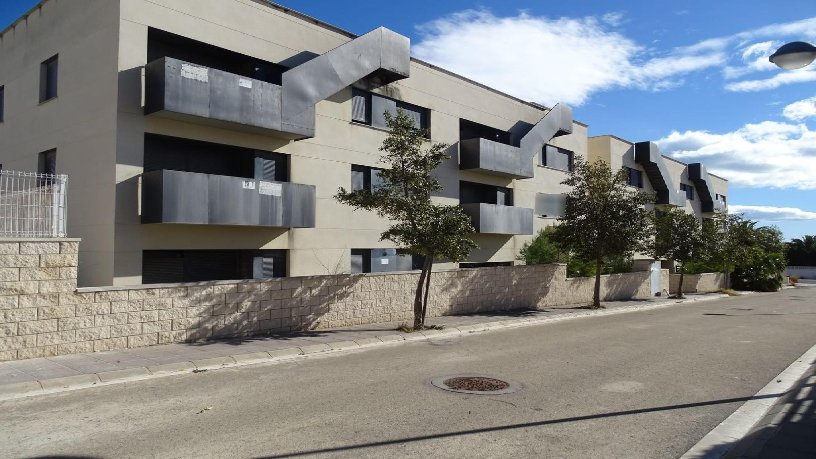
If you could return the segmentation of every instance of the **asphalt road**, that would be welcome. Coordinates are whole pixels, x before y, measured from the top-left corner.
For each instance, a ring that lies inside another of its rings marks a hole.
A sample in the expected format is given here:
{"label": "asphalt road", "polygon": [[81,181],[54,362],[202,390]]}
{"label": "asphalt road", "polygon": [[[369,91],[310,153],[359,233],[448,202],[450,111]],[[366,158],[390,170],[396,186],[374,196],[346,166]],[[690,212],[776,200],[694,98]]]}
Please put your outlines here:
{"label": "asphalt road", "polygon": [[[279,364],[267,364],[141,381],[0,403],[0,457],[63,455],[99,457],[285,457],[292,455],[331,457],[678,457],[816,342],[816,288],[801,288],[784,292],[681,305],[664,309],[574,320],[487,333],[458,339],[406,344]],[[518,382],[524,386],[518,393],[496,396],[454,394],[435,388],[428,382],[435,377],[462,373],[481,374]]]}

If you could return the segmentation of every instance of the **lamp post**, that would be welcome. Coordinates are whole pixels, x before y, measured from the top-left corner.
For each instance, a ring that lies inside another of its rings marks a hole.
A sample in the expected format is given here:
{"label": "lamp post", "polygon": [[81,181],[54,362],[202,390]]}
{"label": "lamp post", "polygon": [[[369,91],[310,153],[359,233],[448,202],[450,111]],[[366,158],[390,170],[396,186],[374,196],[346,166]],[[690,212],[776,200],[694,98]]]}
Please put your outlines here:
{"label": "lamp post", "polygon": [[769,57],[769,61],[781,68],[787,70],[793,70],[805,67],[813,62],[816,58],[816,46],[805,42],[798,41],[784,44],[773,54]]}

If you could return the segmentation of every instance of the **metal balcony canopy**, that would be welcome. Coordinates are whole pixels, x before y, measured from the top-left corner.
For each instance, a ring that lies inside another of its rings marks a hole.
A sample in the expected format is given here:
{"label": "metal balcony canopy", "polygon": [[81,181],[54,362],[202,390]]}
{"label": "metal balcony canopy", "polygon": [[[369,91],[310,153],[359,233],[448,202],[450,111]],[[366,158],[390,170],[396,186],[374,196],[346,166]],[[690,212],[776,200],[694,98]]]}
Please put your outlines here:
{"label": "metal balcony canopy", "polygon": [[681,207],[685,205],[685,200],[681,198],[679,190],[674,184],[667,166],[658,146],[652,142],[640,142],[635,144],[634,150],[635,160],[638,164],[642,165],[651,184],[656,193],[656,204],[661,204]]}
{"label": "metal balcony canopy", "polygon": [[460,169],[478,171],[488,174],[520,179],[530,178],[534,177],[534,166],[532,160],[524,160],[527,156],[521,154],[521,148],[486,139],[480,138],[461,140],[459,144],[460,162]]}
{"label": "metal balcony canopy", "polygon": [[689,180],[693,182],[701,203],[701,210],[706,213],[715,211],[715,200],[712,191],[711,183],[709,175],[704,165],[700,163],[694,163],[687,166]]}
{"label": "metal balcony canopy", "polygon": [[465,213],[469,215],[477,232],[483,234],[529,235],[533,234],[533,209],[485,203],[470,203],[460,205]]}

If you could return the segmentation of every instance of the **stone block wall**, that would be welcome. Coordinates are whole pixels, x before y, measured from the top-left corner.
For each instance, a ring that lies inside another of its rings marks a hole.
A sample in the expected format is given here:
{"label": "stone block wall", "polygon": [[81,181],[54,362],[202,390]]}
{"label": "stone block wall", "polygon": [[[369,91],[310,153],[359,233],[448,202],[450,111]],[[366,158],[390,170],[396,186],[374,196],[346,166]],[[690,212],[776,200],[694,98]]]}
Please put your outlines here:
{"label": "stone block wall", "polygon": [[[412,320],[412,305],[418,272],[359,275],[335,275],[262,280],[222,281],[200,283],[76,289],[78,240],[56,240],[0,241],[0,361],[198,341],[215,338],[308,329],[318,329],[383,322]],[[565,265],[537,265],[442,271],[433,273],[428,316],[552,307],[590,302],[594,279],[584,278],[567,279]],[[606,300],[650,297],[649,272],[602,276],[602,297]]]}
{"label": "stone block wall", "polygon": [[[726,275],[722,273],[705,273],[703,274],[693,274],[695,275],[685,274],[683,282],[683,293],[702,293],[713,292],[726,287]],[[679,291],[680,274],[670,274],[670,293],[675,294]]]}

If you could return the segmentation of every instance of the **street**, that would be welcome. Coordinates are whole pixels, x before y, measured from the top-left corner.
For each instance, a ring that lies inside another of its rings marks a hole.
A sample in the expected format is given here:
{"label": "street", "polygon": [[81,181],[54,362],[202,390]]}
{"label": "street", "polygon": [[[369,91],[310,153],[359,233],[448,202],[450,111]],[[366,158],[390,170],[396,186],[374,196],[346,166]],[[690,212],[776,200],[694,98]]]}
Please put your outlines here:
{"label": "street", "polygon": [[[0,402],[0,457],[58,455],[101,457],[593,457],[661,458],[681,455],[816,342],[816,288],[801,288],[602,317],[593,317],[486,333],[457,339],[440,339],[280,363],[250,366],[160,378],[11,401]],[[522,384],[521,391],[505,395],[464,395],[433,388],[430,379],[457,374],[479,374]]]}

